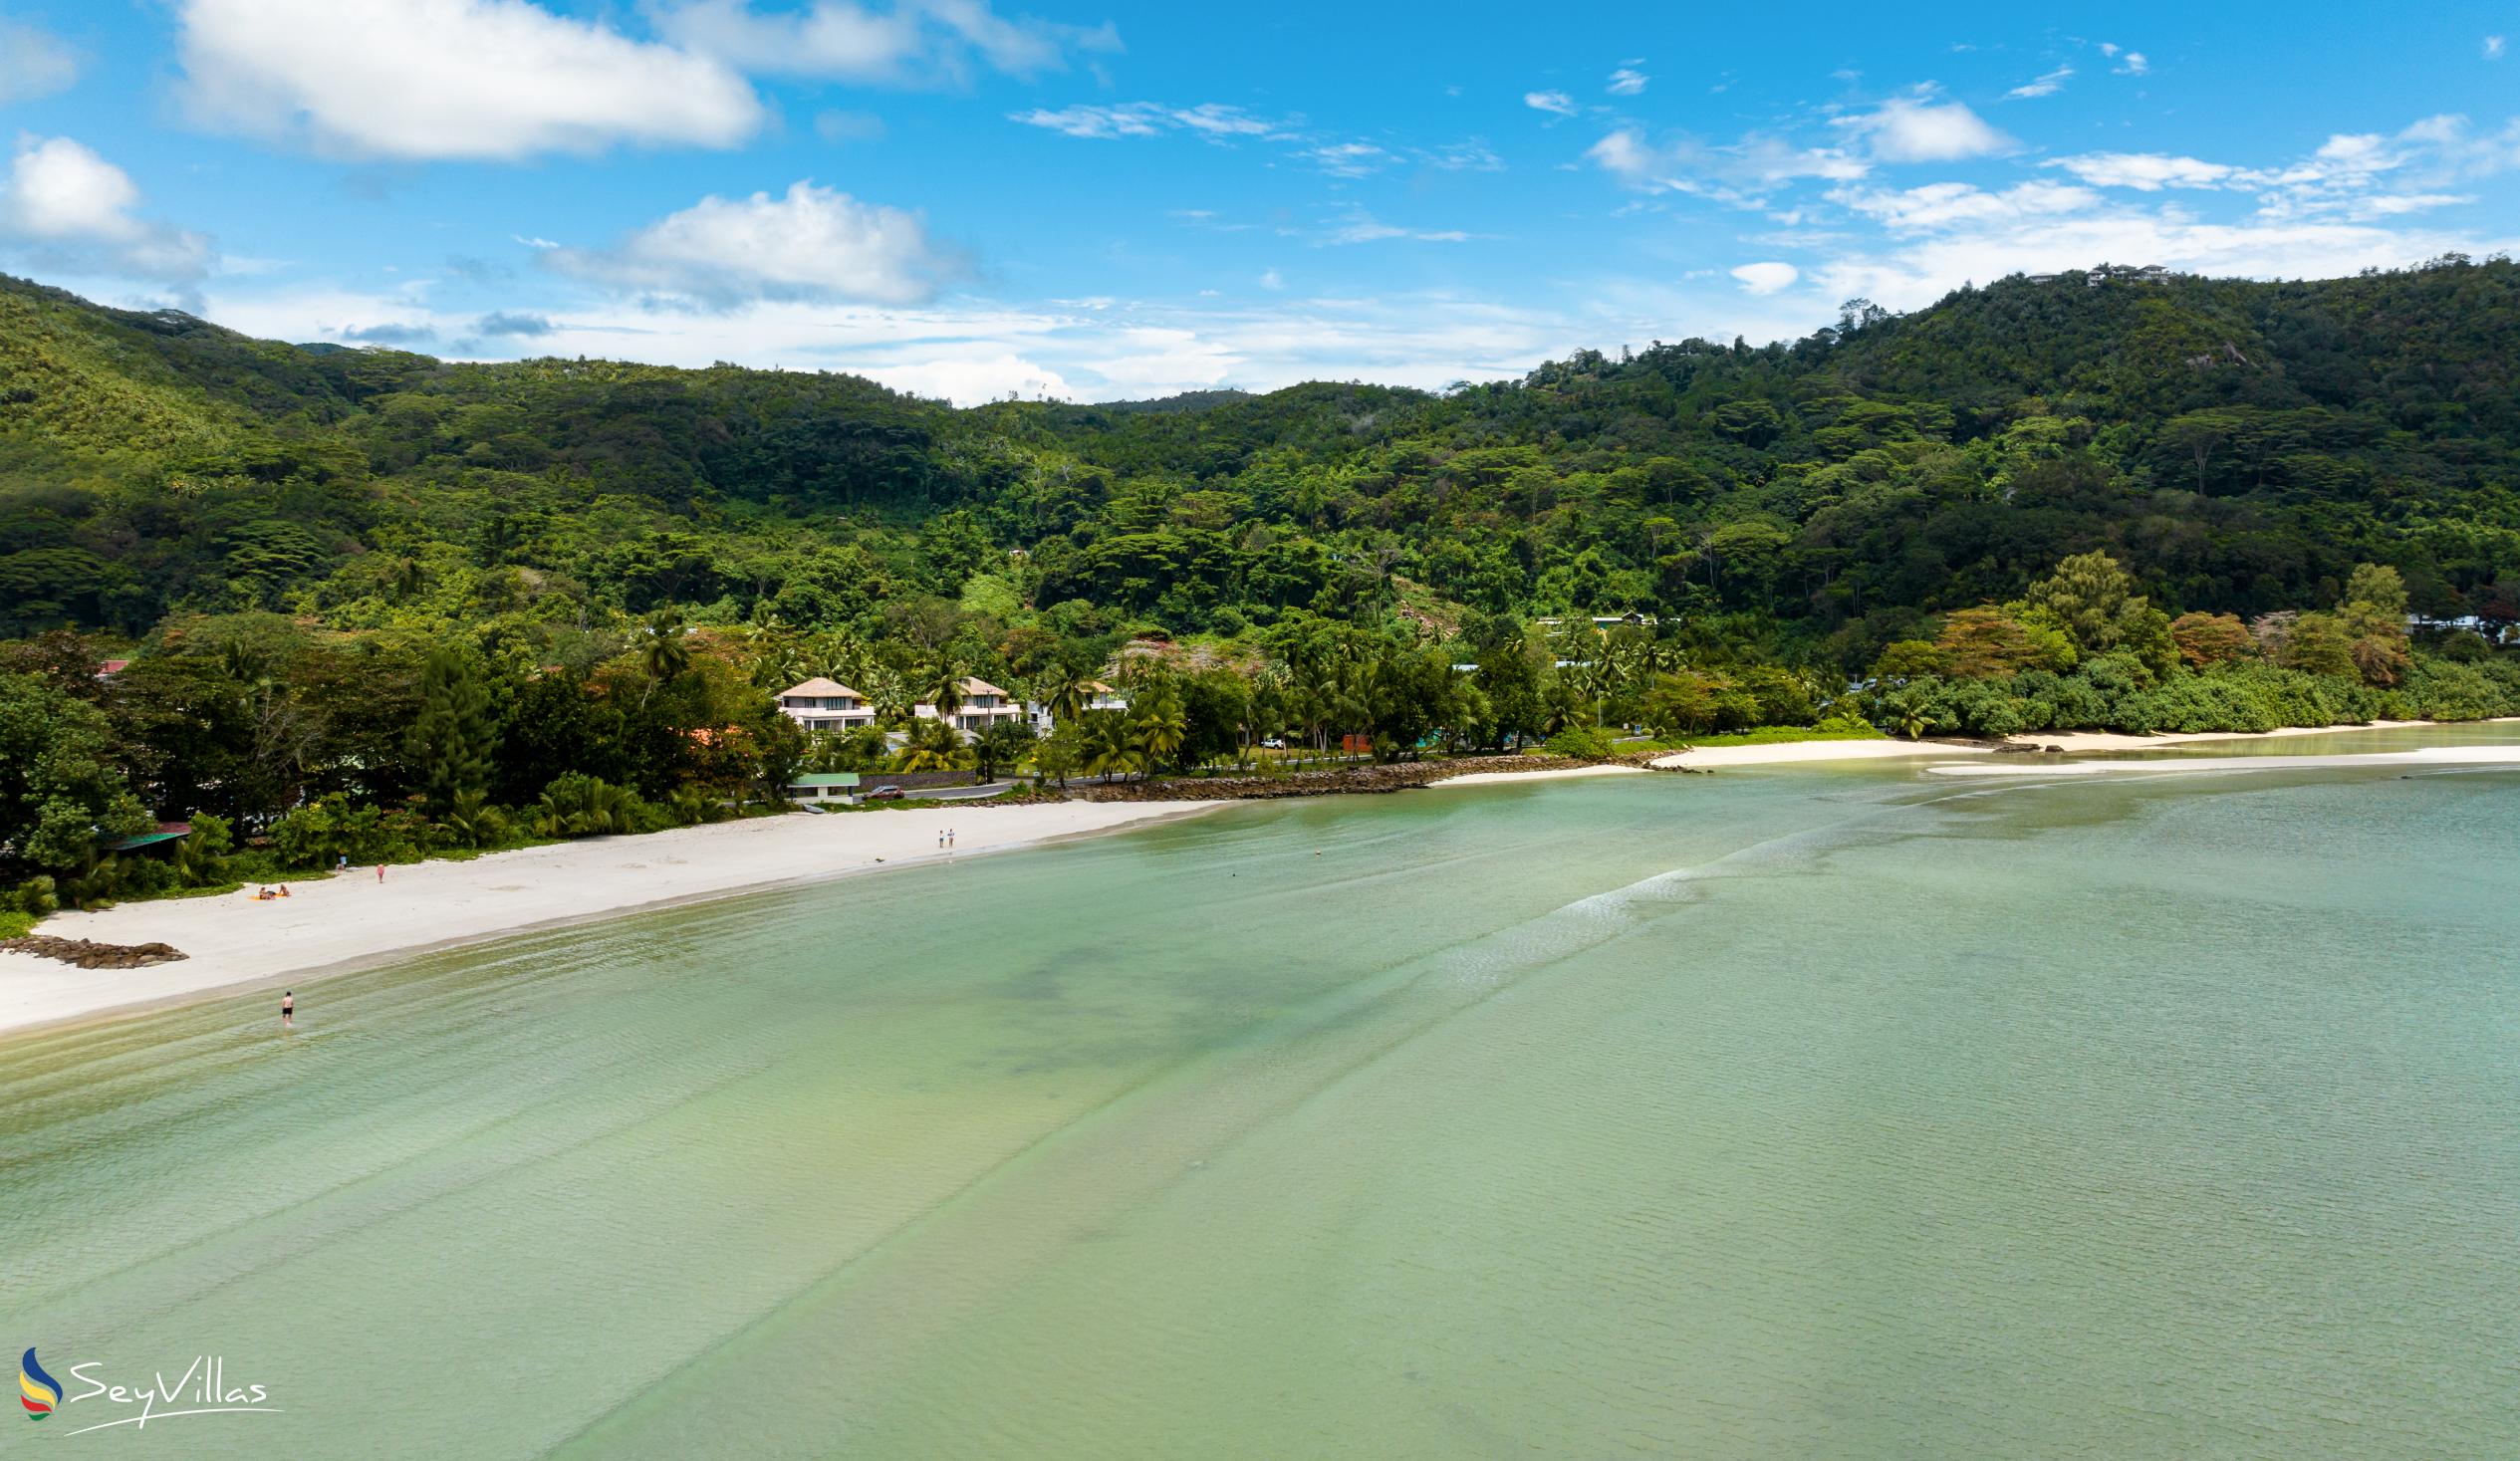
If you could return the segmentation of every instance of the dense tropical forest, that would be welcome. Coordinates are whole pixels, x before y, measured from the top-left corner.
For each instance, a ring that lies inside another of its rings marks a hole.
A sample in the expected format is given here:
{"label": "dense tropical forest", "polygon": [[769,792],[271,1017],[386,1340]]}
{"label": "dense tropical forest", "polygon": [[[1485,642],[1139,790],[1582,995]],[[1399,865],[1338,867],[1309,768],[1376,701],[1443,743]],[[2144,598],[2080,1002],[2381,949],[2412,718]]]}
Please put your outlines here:
{"label": "dense tropical forest", "polygon": [[[2058,727],[2232,729],[2520,711],[2520,671],[2497,637],[2520,613],[2520,268],[2452,257],[2412,270],[2299,284],[2074,273],[1967,289],[1909,317],[1851,302],[1837,325],[1788,346],[1690,340],[1546,364],[1518,381],[1427,392],[1338,382],[1098,406],[1012,400],[961,410],[845,375],[546,359],[494,365],[253,340],[182,314],[112,311],[30,282],[0,279],[0,848],[27,908],[278,869],[702,820],[776,793],[798,768],[1027,768],[1050,780],[1248,760],[1266,739],[1394,755],[1544,743],[1597,754],[1621,725],[1673,737],[1819,723],[1838,733],[1998,734]],[[972,674],[1066,711],[1058,736],[965,743],[908,714]],[[804,740],[768,693],[816,673],[861,689],[896,733]],[[162,818],[196,829],[175,858],[116,857],[111,845]],[[1131,688],[1130,711],[1075,714],[1096,678]]]}

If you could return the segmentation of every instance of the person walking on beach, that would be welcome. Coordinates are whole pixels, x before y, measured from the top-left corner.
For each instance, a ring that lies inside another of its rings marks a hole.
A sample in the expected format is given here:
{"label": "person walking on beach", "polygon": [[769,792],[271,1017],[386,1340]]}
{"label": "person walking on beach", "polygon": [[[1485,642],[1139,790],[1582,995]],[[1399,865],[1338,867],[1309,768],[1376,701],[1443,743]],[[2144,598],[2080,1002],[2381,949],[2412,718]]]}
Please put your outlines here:
{"label": "person walking on beach", "polygon": [[385,870],[384,864],[378,864],[377,869],[377,876],[379,883],[383,882]]}
{"label": "person walking on beach", "polygon": [[285,990],[281,1008],[281,1017],[282,1027],[285,1031],[294,1028],[294,993]]}
{"label": "person walking on beach", "polygon": [[952,829],[948,829],[945,836],[947,849],[951,849],[955,844],[955,834]]}

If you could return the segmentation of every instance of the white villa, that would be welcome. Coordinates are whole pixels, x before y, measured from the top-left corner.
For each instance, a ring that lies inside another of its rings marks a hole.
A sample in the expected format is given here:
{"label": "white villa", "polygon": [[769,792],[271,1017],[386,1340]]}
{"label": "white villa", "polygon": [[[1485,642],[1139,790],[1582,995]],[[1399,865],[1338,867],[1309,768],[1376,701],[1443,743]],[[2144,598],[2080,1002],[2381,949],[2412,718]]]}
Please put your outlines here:
{"label": "white villa", "polygon": [[[1000,720],[1021,720],[1025,714],[1024,707],[1013,700],[1006,690],[974,677],[966,676],[960,680],[961,703],[949,719],[950,724],[967,734],[973,734]],[[934,703],[918,703],[912,708],[915,716],[930,719],[938,718]]]}
{"label": "white villa", "polygon": [[[1082,704],[1084,711],[1128,711],[1131,702],[1108,684],[1097,681],[1086,686],[1089,696]],[[1026,703],[1024,710],[1029,722],[1037,736],[1049,736],[1055,727],[1055,717],[1047,703]]]}
{"label": "white villa", "polygon": [[850,730],[873,724],[876,714],[856,690],[819,675],[790,687],[777,696],[778,707],[808,732]]}

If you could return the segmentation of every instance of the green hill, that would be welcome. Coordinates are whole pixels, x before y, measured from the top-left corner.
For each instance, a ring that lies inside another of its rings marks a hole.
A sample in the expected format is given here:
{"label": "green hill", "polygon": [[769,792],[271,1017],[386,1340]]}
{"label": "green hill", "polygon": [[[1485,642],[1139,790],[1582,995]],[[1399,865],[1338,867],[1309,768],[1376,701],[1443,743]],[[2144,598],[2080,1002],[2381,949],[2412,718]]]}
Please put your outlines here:
{"label": "green hill", "polygon": [[2321,282],[2006,280],[1901,318],[1864,310],[1790,347],[1680,341],[1617,360],[1586,352],[1512,382],[1441,393],[1331,383],[1096,405],[1006,402],[960,411],[845,375],[548,360],[485,365],[256,341],[179,314],[109,311],[23,280],[0,285],[0,634],[74,623],[140,634],[168,612],[291,609],[355,626],[392,612],[388,566],[422,564],[438,615],[574,617],[681,605],[701,619],[880,624],[984,573],[1039,609],[1072,603],[1072,621],[1227,632],[1303,610],[1372,623],[1391,617],[1404,592],[1454,609],[1526,615],[1613,609],[1735,620],[1773,644],[1855,665],[1934,611],[2011,595],[2070,552],[2107,548],[2167,608],[2248,612],[2332,601],[2356,561],[2395,564],[2422,611],[2500,610],[2520,570],[2520,394],[2512,379],[2520,268],[2450,259],[2418,270]]}

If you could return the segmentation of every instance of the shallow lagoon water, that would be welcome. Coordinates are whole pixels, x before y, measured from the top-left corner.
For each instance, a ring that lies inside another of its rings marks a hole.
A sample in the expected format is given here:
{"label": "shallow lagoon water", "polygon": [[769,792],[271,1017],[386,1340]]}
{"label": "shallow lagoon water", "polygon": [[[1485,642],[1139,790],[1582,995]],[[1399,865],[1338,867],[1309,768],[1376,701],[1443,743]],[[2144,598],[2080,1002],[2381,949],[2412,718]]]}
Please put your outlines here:
{"label": "shallow lagoon water", "polygon": [[[0,1043],[0,1313],[54,1373],[146,1379],[212,1353],[285,1413],[180,1417],[75,1437],[109,1402],[84,1400],[20,1439],[189,1456],[2342,1456],[2502,1453],[2520,1429],[2520,772],[2308,766],[2298,771],[1967,783],[1882,766],[1610,778],[1255,807],[1103,840],[629,918],[302,988],[305,1030],[282,1039],[265,995]],[[2302,754],[2520,739],[2503,726],[2271,743]]]}

